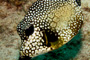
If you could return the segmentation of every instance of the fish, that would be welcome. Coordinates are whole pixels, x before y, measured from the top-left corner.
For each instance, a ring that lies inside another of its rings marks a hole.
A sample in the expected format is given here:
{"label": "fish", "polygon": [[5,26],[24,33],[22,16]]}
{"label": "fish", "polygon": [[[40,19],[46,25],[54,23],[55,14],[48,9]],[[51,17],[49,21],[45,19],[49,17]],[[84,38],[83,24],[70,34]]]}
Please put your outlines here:
{"label": "fish", "polygon": [[21,39],[20,58],[21,56],[21,58],[28,57],[32,58],[37,56],[48,52],[57,49],[67,43],[78,33],[81,28],[83,24],[83,14],[81,10],[81,5],[77,3],[77,0],[37,0],[36,2],[32,4],[32,5],[29,9],[29,10],[23,19],[17,26],[17,31]]}

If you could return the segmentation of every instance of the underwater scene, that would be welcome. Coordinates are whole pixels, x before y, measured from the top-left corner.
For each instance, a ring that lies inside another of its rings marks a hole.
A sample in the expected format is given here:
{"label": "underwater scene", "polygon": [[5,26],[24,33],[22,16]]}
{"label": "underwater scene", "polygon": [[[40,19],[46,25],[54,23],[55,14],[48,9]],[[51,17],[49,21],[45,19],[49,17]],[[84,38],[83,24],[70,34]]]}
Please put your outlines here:
{"label": "underwater scene", "polygon": [[90,1],[88,0],[0,0],[0,60],[90,60],[90,18],[89,20],[90,12]]}

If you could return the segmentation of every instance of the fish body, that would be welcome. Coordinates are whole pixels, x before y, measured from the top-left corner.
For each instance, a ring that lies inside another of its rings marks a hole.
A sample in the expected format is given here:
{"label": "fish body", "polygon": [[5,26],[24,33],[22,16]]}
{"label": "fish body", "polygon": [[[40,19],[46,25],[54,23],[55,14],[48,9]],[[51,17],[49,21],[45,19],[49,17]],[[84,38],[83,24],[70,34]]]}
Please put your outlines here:
{"label": "fish body", "polygon": [[83,23],[83,15],[81,10],[81,6],[78,5],[76,1],[77,0],[37,0],[30,8],[28,12],[25,16],[23,20],[19,23],[17,27],[17,31],[20,37],[21,37],[21,42],[20,55],[23,59],[24,56],[33,57],[37,56],[41,54],[43,54],[50,51],[57,49],[72,39],[78,32],[80,30]]}

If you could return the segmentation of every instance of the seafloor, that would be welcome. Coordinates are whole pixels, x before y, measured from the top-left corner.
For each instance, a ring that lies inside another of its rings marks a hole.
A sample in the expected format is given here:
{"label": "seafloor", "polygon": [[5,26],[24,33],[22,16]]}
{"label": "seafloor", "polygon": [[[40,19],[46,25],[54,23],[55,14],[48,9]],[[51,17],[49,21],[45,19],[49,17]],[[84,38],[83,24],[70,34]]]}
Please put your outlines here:
{"label": "seafloor", "polygon": [[[18,60],[19,56],[19,50],[21,41],[19,35],[17,34],[16,27],[19,22],[23,19],[25,15],[28,10],[28,9],[32,4],[32,3],[36,1],[37,0],[21,0],[23,1],[19,0],[0,0],[0,60]],[[50,52],[46,54],[39,56],[36,57],[31,60],[90,60],[90,0],[81,0],[82,9],[84,17],[83,25],[81,30],[76,37],[75,37],[69,42],[65,45],[60,48],[59,49],[52,52]]]}

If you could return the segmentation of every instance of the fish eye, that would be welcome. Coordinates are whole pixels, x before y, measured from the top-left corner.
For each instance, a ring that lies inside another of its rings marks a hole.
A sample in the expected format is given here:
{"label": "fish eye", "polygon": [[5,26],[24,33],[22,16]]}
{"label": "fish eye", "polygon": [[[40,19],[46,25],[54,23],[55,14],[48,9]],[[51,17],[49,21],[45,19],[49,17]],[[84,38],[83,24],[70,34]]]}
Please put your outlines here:
{"label": "fish eye", "polygon": [[55,36],[55,32],[50,31],[52,32],[46,32],[48,31],[45,32],[47,36],[48,42],[54,42],[58,40],[58,38],[59,37]]}
{"label": "fish eye", "polygon": [[80,7],[81,5],[81,4],[80,0],[76,0],[76,2]]}
{"label": "fish eye", "polygon": [[49,33],[46,29],[43,33],[44,34],[43,39],[45,40],[46,46],[50,47],[51,46],[50,42],[56,42],[58,40],[58,36],[55,36],[55,32],[53,32],[49,30],[50,31]]}
{"label": "fish eye", "polygon": [[34,26],[32,25],[29,26],[31,27],[28,27],[25,31],[26,36],[32,35],[34,31]]}

